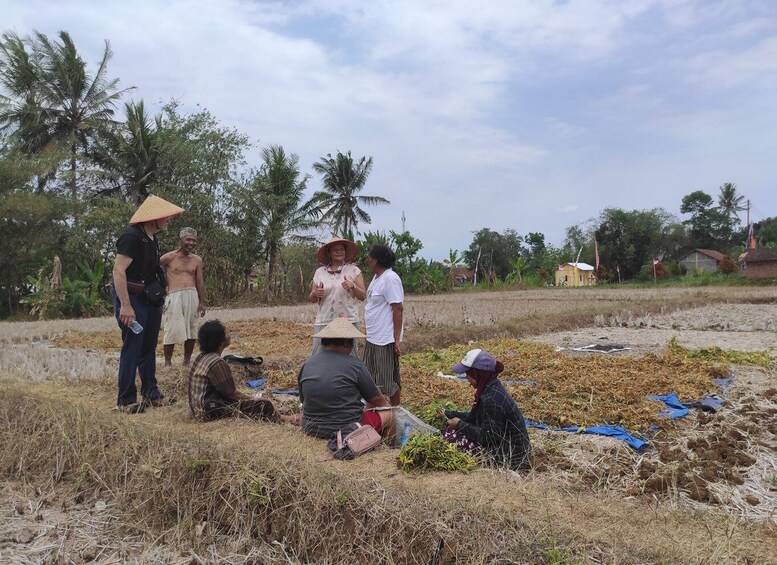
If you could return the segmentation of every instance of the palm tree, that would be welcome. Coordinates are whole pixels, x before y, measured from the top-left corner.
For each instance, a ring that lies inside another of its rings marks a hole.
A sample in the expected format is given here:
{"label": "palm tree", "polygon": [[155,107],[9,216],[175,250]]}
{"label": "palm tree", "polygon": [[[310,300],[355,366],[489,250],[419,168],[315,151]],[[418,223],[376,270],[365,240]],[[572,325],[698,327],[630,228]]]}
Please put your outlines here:
{"label": "palm tree", "polygon": [[287,155],[282,146],[272,145],[262,150],[262,164],[252,183],[252,188],[256,195],[255,201],[257,206],[256,212],[260,226],[259,233],[264,243],[264,255],[267,262],[267,282],[269,290],[272,283],[276,259],[284,238],[303,240],[307,238],[298,234],[299,231],[309,229],[318,225],[317,219],[320,214],[313,198],[303,203],[304,193],[308,179],[307,174],[300,179],[299,159],[296,154]]}
{"label": "palm tree", "polygon": [[52,118],[53,137],[66,143],[69,149],[70,172],[69,182],[74,208],[77,209],[78,196],[77,189],[77,165],[79,148],[86,149],[99,127],[105,126],[113,121],[115,102],[130,89],[118,90],[119,79],[107,79],[107,65],[113,55],[109,42],[105,40],[105,48],[94,77],[87,72],[86,64],[79,54],[69,34],[62,30],[59,34],[61,43],[53,42],[40,32],[35,32],[33,51],[42,75],[40,90],[44,113]]}
{"label": "palm tree", "polygon": [[[39,86],[42,80],[40,70],[33,57],[28,51],[24,40],[11,31],[2,35],[0,39],[0,87],[6,94],[0,93],[0,130],[10,131],[9,142],[26,157],[38,156],[45,151],[49,155],[53,154],[49,146],[51,139],[48,125],[49,121],[42,108]],[[38,174],[37,192],[42,192],[47,182],[53,178],[56,169],[56,164]]]}
{"label": "palm tree", "polygon": [[1,99],[0,125],[7,128],[12,127],[19,143],[30,153],[46,152],[53,144],[67,147],[69,164],[68,183],[76,213],[78,200],[77,167],[79,159],[90,145],[99,129],[111,123],[116,101],[129,89],[118,90],[118,79],[107,79],[107,63],[113,57],[108,40],[94,76],[87,71],[87,66],[67,32],[61,31],[58,35],[60,42],[52,41],[44,34],[35,32],[33,37],[23,40],[14,34],[4,34],[0,62],[3,85],[8,94]]}
{"label": "palm tree", "polygon": [[718,199],[719,208],[725,215],[733,220],[734,225],[739,223],[739,218],[737,213],[745,209],[741,204],[745,197],[737,194],[735,183],[724,183],[720,188]]}
{"label": "palm tree", "polygon": [[343,155],[339,150],[334,158],[330,154],[313,164],[313,169],[322,176],[323,190],[316,192],[313,197],[322,213],[322,222],[329,223],[335,233],[345,234],[356,232],[359,222],[370,224],[372,219],[359,205],[369,205],[390,204],[388,199],[378,196],[367,196],[358,194],[364,187],[373,165],[372,157],[363,157],[356,163],[349,152]]}
{"label": "palm tree", "polygon": [[160,155],[158,136],[161,126],[161,116],[151,118],[146,112],[143,100],[137,103],[131,102],[124,104],[126,121],[118,127],[102,128],[97,137],[97,141],[91,154],[93,161],[99,165],[103,175],[112,186],[104,192],[123,192],[135,206],[140,205],[150,193],[150,187],[156,180]]}

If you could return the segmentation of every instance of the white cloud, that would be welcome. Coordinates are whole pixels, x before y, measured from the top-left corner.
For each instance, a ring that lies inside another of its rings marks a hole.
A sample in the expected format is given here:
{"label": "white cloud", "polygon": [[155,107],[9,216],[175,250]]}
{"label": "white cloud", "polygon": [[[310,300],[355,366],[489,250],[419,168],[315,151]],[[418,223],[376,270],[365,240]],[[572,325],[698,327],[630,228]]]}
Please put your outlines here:
{"label": "white cloud", "polygon": [[746,87],[754,82],[762,84],[771,88],[777,88],[777,79],[774,74],[777,69],[777,29],[774,35],[766,38],[755,44],[739,50],[731,50],[717,49],[701,53],[689,59],[683,66],[686,73],[686,81],[698,88],[728,88],[740,86]]}
{"label": "white cloud", "polygon": [[4,24],[23,35],[37,29],[50,35],[66,28],[89,62],[99,60],[104,37],[110,39],[116,55],[108,70],[150,104],[178,96],[187,108],[201,103],[226,125],[236,127],[261,144],[278,143],[300,156],[304,171],[320,156],[339,150],[374,156],[375,166],[365,192],[387,196],[393,205],[369,210],[375,222],[365,229],[399,229],[404,210],[408,228],[424,242],[427,255],[440,258],[450,249],[467,249],[473,230],[485,227],[545,232],[549,243],[560,243],[566,226],[590,219],[606,206],[677,209],[681,195],[699,187],[714,191],[720,183],[733,180],[769,215],[777,215],[777,201],[770,184],[775,175],[773,130],[777,127],[777,112],[773,107],[777,58],[777,3],[752,0],[711,4],[701,0],[456,1],[374,0],[309,0],[300,2],[147,0],[131,2],[0,0]]}

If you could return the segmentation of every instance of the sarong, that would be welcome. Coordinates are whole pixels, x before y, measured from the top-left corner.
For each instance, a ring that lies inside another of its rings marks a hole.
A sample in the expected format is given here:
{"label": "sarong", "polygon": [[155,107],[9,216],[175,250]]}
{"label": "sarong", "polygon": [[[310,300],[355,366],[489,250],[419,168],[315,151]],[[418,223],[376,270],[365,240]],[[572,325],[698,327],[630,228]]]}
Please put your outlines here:
{"label": "sarong", "polygon": [[399,359],[394,352],[394,343],[380,346],[367,342],[365,348],[363,360],[366,366],[373,379],[383,394],[390,397],[396,393],[401,388]]}
{"label": "sarong", "polygon": [[196,339],[198,331],[198,308],[199,302],[196,288],[188,287],[170,291],[166,298],[162,322],[164,330],[163,345],[181,344],[188,340]]}

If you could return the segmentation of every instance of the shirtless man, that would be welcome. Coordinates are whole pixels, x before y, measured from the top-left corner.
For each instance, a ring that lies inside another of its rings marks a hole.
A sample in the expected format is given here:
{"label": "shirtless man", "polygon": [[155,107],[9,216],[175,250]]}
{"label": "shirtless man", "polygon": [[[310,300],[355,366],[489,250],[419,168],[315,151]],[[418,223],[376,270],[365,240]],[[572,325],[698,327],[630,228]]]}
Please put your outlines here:
{"label": "shirtless man", "polygon": [[184,367],[189,365],[197,336],[198,328],[197,315],[204,316],[206,309],[205,303],[206,297],[202,267],[202,259],[192,252],[197,242],[197,231],[190,227],[185,227],[179,233],[180,245],[177,250],[164,254],[160,260],[160,265],[165,269],[168,281],[168,286],[163,319],[164,336],[163,345],[165,361],[165,367],[170,367],[175,344],[184,343]]}

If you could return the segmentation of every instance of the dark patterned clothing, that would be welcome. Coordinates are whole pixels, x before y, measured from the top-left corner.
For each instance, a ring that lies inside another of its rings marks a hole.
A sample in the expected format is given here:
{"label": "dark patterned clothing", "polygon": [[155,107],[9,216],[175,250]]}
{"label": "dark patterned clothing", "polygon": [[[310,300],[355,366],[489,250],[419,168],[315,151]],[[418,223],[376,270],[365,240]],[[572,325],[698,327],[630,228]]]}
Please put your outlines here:
{"label": "dark patterned clothing", "polygon": [[260,399],[234,399],[237,393],[235,384],[229,365],[216,353],[201,353],[193,362],[189,375],[189,405],[194,416],[200,419],[209,420],[242,414],[254,418],[275,418],[275,411],[271,401]]}
{"label": "dark patterned clothing", "polygon": [[492,380],[483,390],[476,407],[469,412],[453,412],[451,417],[458,417],[460,421],[456,428],[457,431],[471,441],[481,446],[485,455],[490,459],[489,463],[495,466],[507,466],[513,469],[526,469],[529,463],[530,443],[524,419],[515,402],[499,380]]}
{"label": "dark patterned clothing", "polygon": [[469,439],[461,433],[456,431],[453,427],[449,426],[444,429],[443,437],[448,443],[452,443],[456,445],[457,450],[471,455],[476,457],[480,455],[482,451],[481,447],[477,444]]}

